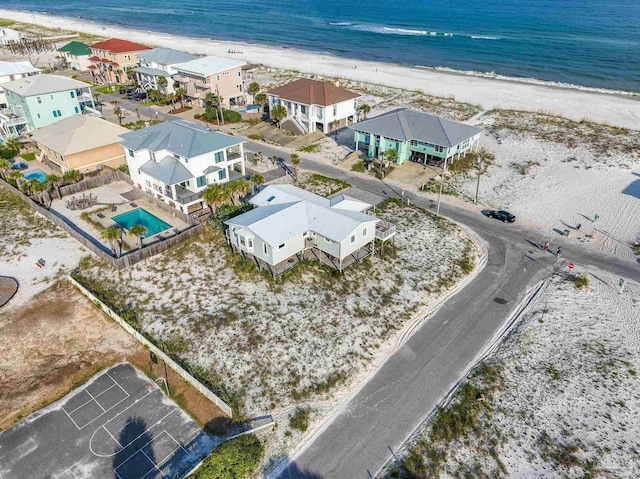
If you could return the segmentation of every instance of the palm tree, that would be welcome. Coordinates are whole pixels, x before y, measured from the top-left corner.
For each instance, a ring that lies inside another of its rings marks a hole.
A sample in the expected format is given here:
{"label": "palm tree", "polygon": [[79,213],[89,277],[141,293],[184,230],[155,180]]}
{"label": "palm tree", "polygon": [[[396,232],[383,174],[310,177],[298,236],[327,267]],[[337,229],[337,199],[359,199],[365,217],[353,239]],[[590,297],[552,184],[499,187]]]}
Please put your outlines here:
{"label": "palm tree", "polygon": [[124,116],[124,110],[118,107],[114,109],[114,113],[117,117],[120,125],[122,125],[122,120]]}
{"label": "palm tree", "polygon": [[260,174],[255,174],[251,176],[250,180],[251,184],[258,187],[264,184],[264,177]]}
{"label": "palm tree", "polygon": [[21,188],[21,184],[24,179],[24,176],[22,172],[14,170],[9,173],[7,177],[9,181],[13,181],[20,190]]}
{"label": "palm tree", "polygon": [[62,198],[59,189],[59,187],[62,181],[62,178],[56,175],[47,175],[45,178],[45,185],[49,188],[53,187],[55,190],[58,198],[60,199]]}
{"label": "palm tree", "polygon": [[80,173],[76,170],[71,169],[73,170],[67,170],[67,171],[63,173],[63,177],[62,177],[65,183],[71,184],[76,183],[80,181],[81,177]]}
{"label": "palm tree", "polygon": [[175,93],[180,102],[181,106],[181,108],[184,108],[184,98],[187,94],[187,90],[185,88],[181,87],[182,88],[177,89]]}
{"label": "palm tree", "polygon": [[2,159],[0,159],[0,175],[3,179],[7,180],[7,176],[11,169],[11,164],[8,160]]}
{"label": "palm tree", "polygon": [[241,189],[240,181],[236,180],[231,181],[225,185],[225,189],[230,198],[233,205],[238,206],[239,204],[240,189]]}
{"label": "palm tree", "polygon": [[224,188],[219,184],[213,184],[204,190],[202,198],[207,203],[213,214],[219,206],[228,202],[228,194],[225,188]]}
{"label": "palm tree", "polygon": [[20,190],[25,194],[30,196],[34,194],[35,193],[34,188],[36,188],[36,183],[40,184],[39,180],[34,179],[33,179],[25,181],[20,187]]}
{"label": "palm tree", "polygon": [[105,229],[100,233],[103,239],[107,240],[111,248],[112,254],[117,257],[121,256],[120,255],[120,245],[119,241],[121,236],[121,232],[119,228],[113,227]]}
{"label": "palm tree", "polygon": [[334,131],[334,138],[337,140],[338,127],[340,123],[340,120],[336,119],[334,119],[331,124]]}
{"label": "palm tree", "polygon": [[138,224],[134,224],[129,230],[129,235],[133,237],[137,237],[138,239],[139,249],[142,249],[143,246],[142,243],[144,235],[146,235],[148,231],[146,227],[142,225]]}
{"label": "palm tree", "polygon": [[27,181],[31,184],[29,188],[32,195],[35,195],[43,206],[47,206],[47,203],[45,197],[49,190],[49,187],[42,183],[36,179]]}
{"label": "palm tree", "polygon": [[157,84],[159,88],[160,89],[164,92],[162,93],[166,93],[166,89],[168,85],[168,81],[166,77],[162,76],[160,76],[157,81]]}
{"label": "palm tree", "polygon": [[276,120],[278,124],[278,128],[280,128],[280,121],[285,118],[287,117],[288,113],[286,108],[282,105],[277,105],[272,108],[271,114],[272,116]]}
{"label": "palm tree", "polygon": [[23,146],[23,145],[17,138],[13,137],[7,140],[4,144],[6,148],[12,150],[16,152],[16,156],[21,150]]}
{"label": "palm tree", "polygon": [[359,111],[363,113],[366,120],[368,113],[369,113],[371,109],[370,105],[364,103],[359,107]]}
{"label": "palm tree", "polygon": [[266,103],[268,99],[266,93],[258,93],[254,98],[254,102],[260,105],[261,112],[262,112],[264,108],[264,104]]}
{"label": "palm tree", "polygon": [[394,162],[398,157],[398,151],[392,148],[390,148],[382,153],[381,157],[379,161],[380,167],[379,171],[381,178],[382,176],[382,168],[383,160],[385,161]]}
{"label": "palm tree", "polygon": [[255,95],[260,91],[260,87],[259,83],[254,81],[255,82],[251,82],[248,88],[248,93],[251,94],[255,102]]}
{"label": "palm tree", "polygon": [[290,155],[290,159],[294,169],[294,175],[297,180],[298,176],[298,167],[300,163],[300,156],[296,153],[294,153]]}

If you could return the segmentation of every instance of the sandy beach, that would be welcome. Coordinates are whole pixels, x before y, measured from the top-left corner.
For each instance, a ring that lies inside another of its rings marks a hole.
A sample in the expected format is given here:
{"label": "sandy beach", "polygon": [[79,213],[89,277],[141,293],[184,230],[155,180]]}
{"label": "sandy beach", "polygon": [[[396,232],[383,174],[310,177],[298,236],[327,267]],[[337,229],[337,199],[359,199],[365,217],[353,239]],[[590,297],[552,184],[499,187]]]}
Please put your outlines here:
{"label": "sandy beach", "polygon": [[[78,19],[63,18],[49,15],[0,9],[0,17],[21,22],[36,24],[51,28],[79,31],[106,37],[119,37],[153,46],[177,48],[196,54],[209,54],[241,59],[251,63],[259,63],[274,67],[370,82],[414,90],[418,89],[436,96],[455,97],[456,100],[478,104],[484,109],[517,109],[555,114],[576,120],[588,120],[628,128],[640,128],[640,96],[617,93],[612,93],[584,88],[555,86],[548,84],[452,73],[422,68],[413,68],[389,64],[346,59],[332,56],[291,49],[225,42],[103,25]],[[243,52],[241,54],[228,54],[229,49]]]}

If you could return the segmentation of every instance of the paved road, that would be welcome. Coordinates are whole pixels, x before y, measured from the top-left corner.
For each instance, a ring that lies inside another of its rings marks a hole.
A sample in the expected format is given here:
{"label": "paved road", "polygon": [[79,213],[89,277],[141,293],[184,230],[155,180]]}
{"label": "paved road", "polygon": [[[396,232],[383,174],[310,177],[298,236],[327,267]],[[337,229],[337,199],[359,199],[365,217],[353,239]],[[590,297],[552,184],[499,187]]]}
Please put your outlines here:
{"label": "paved road", "polygon": [[[490,246],[487,265],[472,282],[454,296],[395,353],[343,410],[288,467],[279,478],[370,478],[376,474],[464,373],[472,362],[499,330],[529,289],[561,263],[551,254],[542,252],[535,246],[550,237],[543,232],[514,224],[506,224],[484,217],[479,211],[469,210],[443,203],[441,213],[473,229]],[[640,281],[640,266],[637,262],[599,252],[558,236],[552,246],[562,245],[565,257],[577,264],[588,264],[617,275]],[[387,197],[400,197],[399,192],[385,182],[355,174],[302,157],[301,167],[349,181],[354,186]],[[289,157],[279,150],[260,143],[249,142],[248,149],[272,156],[284,157],[287,162]],[[433,210],[436,203],[406,192],[404,196],[420,206]]]}

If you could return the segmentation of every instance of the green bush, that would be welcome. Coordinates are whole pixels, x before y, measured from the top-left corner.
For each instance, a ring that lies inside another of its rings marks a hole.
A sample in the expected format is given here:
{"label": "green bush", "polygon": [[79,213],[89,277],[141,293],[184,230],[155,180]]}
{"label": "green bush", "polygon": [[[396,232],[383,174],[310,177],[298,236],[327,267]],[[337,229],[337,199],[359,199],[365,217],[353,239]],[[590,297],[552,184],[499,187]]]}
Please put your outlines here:
{"label": "green bush", "polygon": [[295,411],[291,418],[289,422],[292,429],[296,429],[302,432],[306,432],[309,426],[310,410],[309,408],[304,408],[298,407]]}
{"label": "green bush", "polygon": [[117,167],[118,170],[122,172],[128,174],[126,175],[130,175],[128,164],[122,164]]}
{"label": "green bush", "polygon": [[259,141],[263,140],[263,136],[258,134],[250,134],[248,138],[255,141]]}
{"label": "green bush", "polygon": [[241,479],[250,476],[256,469],[262,460],[264,453],[264,448],[262,444],[254,434],[249,434],[227,441],[215,449],[209,457],[205,459],[201,467],[190,477],[193,479]]}
{"label": "green bush", "polygon": [[250,203],[248,203],[237,206],[230,204],[225,204],[218,207],[213,215],[208,219],[207,224],[210,228],[221,230],[224,230],[224,222],[229,219],[244,213],[253,209],[254,205]]}
{"label": "green bush", "polygon": [[352,166],[351,171],[363,173],[367,171],[366,170],[365,161],[363,160],[356,163]]}
{"label": "green bush", "polygon": [[242,120],[242,115],[236,111],[230,110],[223,110],[223,118],[225,122],[241,122]]}
{"label": "green bush", "polygon": [[0,147],[0,158],[7,160],[15,157],[18,153],[18,151],[12,149]]}
{"label": "green bush", "polygon": [[305,146],[299,148],[298,151],[309,153],[315,153],[319,151],[320,149],[320,144],[318,143],[312,143],[312,144]]}
{"label": "green bush", "polygon": [[574,276],[570,278],[570,281],[573,282],[574,286],[578,289],[582,289],[584,287],[588,286],[589,282],[589,280],[587,276],[581,275],[579,276]]}
{"label": "green bush", "polygon": [[[218,122],[218,110],[213,107],[207,107],[204,113],[197,117],[194,114],[194,118],[199,118],[209,122]],[[232,110],[223,110],[222,115],[225,122],[233,123],[242,121],[242,117],[240,113]]]}

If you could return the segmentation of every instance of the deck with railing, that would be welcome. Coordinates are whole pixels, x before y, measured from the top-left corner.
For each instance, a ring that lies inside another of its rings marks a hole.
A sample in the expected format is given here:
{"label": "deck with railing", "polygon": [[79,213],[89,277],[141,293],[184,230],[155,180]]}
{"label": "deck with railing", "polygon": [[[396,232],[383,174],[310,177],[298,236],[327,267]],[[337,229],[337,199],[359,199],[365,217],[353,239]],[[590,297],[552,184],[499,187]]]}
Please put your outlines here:
{"label": "deck with railing", "polygon": [[396,229],[395,225],[393,225],[381,219],[376,225],[375,234],[375,238],[384,241],[388,240],[396,234]]}

